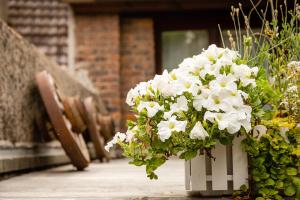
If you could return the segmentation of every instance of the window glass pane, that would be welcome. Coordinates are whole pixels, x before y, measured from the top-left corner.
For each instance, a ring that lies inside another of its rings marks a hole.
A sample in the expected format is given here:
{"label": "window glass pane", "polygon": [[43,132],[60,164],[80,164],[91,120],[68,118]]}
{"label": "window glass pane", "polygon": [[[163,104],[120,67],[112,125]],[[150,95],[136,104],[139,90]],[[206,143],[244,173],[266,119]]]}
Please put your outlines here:
{"label": "window glass pane", "polygon": [[176,68],[181,62],[184,58],[193,56],[201,52],[203,48],[207,48],[209,41],[208,31],[204,30],[200,30],[196,31],[173,31],[163,32],[162,37],[162,58],[163,70],[166,69],[170,70]]}

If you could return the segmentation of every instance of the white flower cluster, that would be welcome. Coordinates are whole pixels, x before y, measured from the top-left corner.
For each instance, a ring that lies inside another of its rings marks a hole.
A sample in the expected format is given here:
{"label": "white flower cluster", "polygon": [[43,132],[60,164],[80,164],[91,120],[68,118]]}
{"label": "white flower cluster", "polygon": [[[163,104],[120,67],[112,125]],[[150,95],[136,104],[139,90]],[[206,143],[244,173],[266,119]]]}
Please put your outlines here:
{"label": "white flower cluster", "polygon": [[118,132],[114,135],[113,139],[106,144],[105,149],[107,151],[108,151],[116,144],[120,142],[129,142],[133,140],[134,138],[135,133],[137,129],[137,127],[135,127],[131,130],[129,130],[125,133]]}
{"label": "white flower cluster", "polygon": [[[149,118],[155,117],[158,112],[163,112],[163,117],[157,126],[158,130],[157,134],[162,142],[169,138],[173,132],[184,132],[190,121],[182,117],[181,113],[195,110],[204,113],[203,119],[217,124],[219,130],[227,130],[228,133],[233,134],[239,131],[243,127],[248,132],[251,128],[251,107],[245,104],[245,100],[249,96],[241,89],[250,85],[254,87],[256,86],[255,80],[258,70],[257,66],[252,68],[243,64],[238,64],[235,62],[239,57],[238,53],[229,49],[219,48],[215,45],[210,45],[207,50],[203,50],[201,54],[183,60],[179,67],[170,72],[164,71],[162,75],[156,75],[153,80],[146,82],[139,83],[136,87],[130,90],[127,96],[126,103],[130,106],[136,107],[138,112],[146,111]],[[189,133],[191,139],[206,139],[209,135],[202,125],[203,121],[199,121],[189,126],[193,127]],[[154,100],[157,95],[166,100],[163,104],[153,100],[144,102],[143,97],[149,97]]]}

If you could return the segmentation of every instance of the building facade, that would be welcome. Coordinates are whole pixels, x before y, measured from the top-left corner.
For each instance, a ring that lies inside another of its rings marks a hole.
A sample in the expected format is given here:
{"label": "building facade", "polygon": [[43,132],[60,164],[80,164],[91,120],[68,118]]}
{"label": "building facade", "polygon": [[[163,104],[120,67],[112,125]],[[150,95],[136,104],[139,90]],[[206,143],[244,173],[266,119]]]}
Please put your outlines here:
{"label": "building facade", "polygon": [[[121,130],[125,128],[126,118],[132,118],[128,107],[125,103],[126,96],[129,89],[135,86],[138,82],[145,81],[153,77],[155,73],[161,73],[163,69],[171,69],[177,65],[182,58],[198,53],[210,43],[220,44],[218,22],[224,30],[231,28],[230,5],[238,5],[236,0],[227,1],[217,0],[204,1],[194,0],[84,0],[7,0],[7,23],[16,30],[25,38],[34,44],[49,57],[55,60],[58,64],[67,66],[71,71],[85,71],[95,88],[99,90],[108,110],[112,113],[117,126]],[[243,5],[247,9],[249,5]]]}

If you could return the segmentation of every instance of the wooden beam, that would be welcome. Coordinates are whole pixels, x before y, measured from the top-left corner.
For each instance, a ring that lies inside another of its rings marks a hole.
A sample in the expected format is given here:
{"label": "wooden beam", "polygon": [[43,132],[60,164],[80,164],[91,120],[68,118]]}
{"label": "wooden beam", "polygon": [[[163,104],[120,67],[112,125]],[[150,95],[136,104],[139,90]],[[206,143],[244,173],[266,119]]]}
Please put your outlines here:
{"label": "wooden beam", "polygon": [[75,4],[79,4],[90,3],[94,3],[97,1],[95,0],[63,0],[64,3]]}
{"label": "wooden beam", "polygon": [[[223,10],[225,9],[229,10],[231,5],[238,5],[239,0],[223,1],[225,0],[211,0],[207,1],[191,0],[134,0],[114,0],[110,1],[104,0],[99,0],[94,3],[86,3],[82,4],[76,3],[71,3],[71,7],[72,6],[76,14],[87,14],[110,13],[133,13],[140,12],[144,13],[155,12],[162,12],[185,11]],[[78,1],[76,0],[64,0],[67,1]]]}
{"label": "wooden beam", "polygon": [[[242,0],[178,0],[64,0],[64,2],[70,3],[74,10],[76,14],[88,14],[111,13],[134,13],[141,12],[139,13],[160,12],[167,12],[190,11],[212,11],[225,10],[230,12],[230,8],[233,4],[236,8],[241,1]],[[243,9],[248,9],[253,7],[250,1],[242,1]],[[261,1],[259,7],[264,7],[267,1]],[[283,0],[278,0],[278,4],[283,4]],[[259,0],[253,0],[255,5]]]}

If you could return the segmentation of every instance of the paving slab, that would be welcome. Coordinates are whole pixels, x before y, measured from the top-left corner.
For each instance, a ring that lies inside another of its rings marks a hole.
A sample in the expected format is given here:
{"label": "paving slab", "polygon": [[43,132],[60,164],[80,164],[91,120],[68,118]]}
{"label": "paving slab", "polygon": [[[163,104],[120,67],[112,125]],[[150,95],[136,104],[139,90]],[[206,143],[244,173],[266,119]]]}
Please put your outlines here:
{"label": "paving slab", "polygon": [[184,200],[195,199],[187,196],[184,185],[184,161],[175,159],[170,161],[158,170],[159,180],[150,180],[146,177],[145,172],[143,167],[130,166],[125,158],[120,160],[114,160],[109,163],[99,163],[95,162],[91,164],[87,170],[83,171],[77,171],[70,165],[59,167],[37,172],[26,174],[8,179],[0,182],[0,200],[39,200],[43,200],[47,199],[52,200],[56,199],[63,200],[113,200],[117,199],[134,200],[162,200],[180,199]]}

